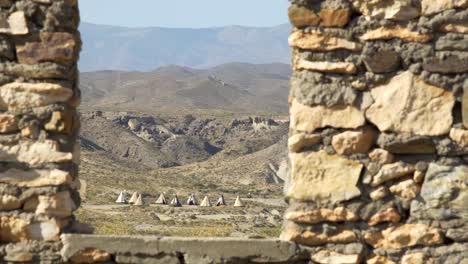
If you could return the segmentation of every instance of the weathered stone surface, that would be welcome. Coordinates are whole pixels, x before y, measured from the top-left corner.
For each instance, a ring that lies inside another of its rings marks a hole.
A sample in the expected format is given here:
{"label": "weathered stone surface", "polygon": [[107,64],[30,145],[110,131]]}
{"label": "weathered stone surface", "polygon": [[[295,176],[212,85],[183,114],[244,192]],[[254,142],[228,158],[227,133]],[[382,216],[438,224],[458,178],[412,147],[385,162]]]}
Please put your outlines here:
{"label": "weathered stone surface", "polygon": [[9,114],[0,114],[0,134],[12,133],[17,131],[18,129],[18,120],[16,116]]}
{"label": "weathered stone surface", "polygon": [[294,211],[285,213],[285,218],[290,221],[297,223],[304,224],[314,224],[322,222],[348,222],[355,221],[359,220],[359,217],[351,211],[343,207],[338,207],[333,210],[324,208],[314,210],[306,211]]}
{"label": "weathered stone surface", "polygon": [[17,47],[17,54],[19,62],[23,64],[36,64],[42,62],[55,62],[67,64],[75,62],[77,54],[78,45],[73,34],[62,32],[40,32],[40,42],[29,42],[22,46]]}
{"label": "weathered stone surface", "polygon": [[13,13],[8,17],[7,21],[1,22],[0,23],[1,24],[6,24],[4,27],[0,26],[0,33],[15,35],[25,35],[29,33],[29,29],[28,28],[26,19],[25,14],[23,11],[18,11]]}
{"label": "weathered stone surface", "polygon": [[1,216],[0,219],[0,242],[14,242],[25,241],[29,238],[27,228],[29,224],[26,220],[18,219],[13,217]]}
{"label": "weathered stone surface", "polygon": [[407,133],[393,134],[385,133],[381,133],[378,138],[377,143],[380,147],[392,153],[397,154],[431,154],[436,153],[436,147],[431,137],[425,136],[417,136]]}
{"label": "weathered stone surface", "polygon": [[387,208],[386,210],[379,212],[371,217],[368,222],[369,227],[370,226],[374,226],[384,222],[398,223],[401,221],[401,217],[397,210],[394,208]]}
{"label": "weathered stone surface", "polygon": [[[115,256],[115,261],[118,263],[128,263],[151,264],[181,264],[181,262],[178,257],[179,256],[168,254],[163,254],[156,256],[147,256],[131,255],[127,255],[119,254]],[[211,261],[206,258],[192,258],[188,257],[186,260],[184,257],[185,263],[210,263]]]}
{"label": "weathered stone surface", "polygon": [[365,65],[368,70],[374,73],[387,73],[396,71],[400,65],[400,56],[397,52],[390,50],[380,50],[372,54],[366,55],[363,60]]}
{"label": "weathered stone surface", "polygon": [[65,112],[61,112],[55,111],[54,113],[53,111],[51,118],[48,123],[46,123],[44,127],[47,131],[54,132],[69,134],[71,132],[73,125],[73,118],[72,114],[68,111],[64,113]]}
{"label": "weathered stone surface", "polygon": [[433,259],[429,258],[426,257],[424,253],[420,252],[414,252],[416,253],[411,253],[407,254],[402,257],[401,264],[434,264],[434,263]]}
{"label": "weathered stone surface", "polygon": [[351,10],[347,9],[327,9],[325,8],[320,11],[319,15],[321,20],[320,25],[320,26],[325,27],[343,27],[348,24],[349,21],[351,16]]}
{"label": "weathered stone surface", "polygon": [[326,73],[349,74],[353,74],[357,72],[357,68],[353,63],[341,62],[314,61],[301,60],[293,65],[294,70],[307,70],[321,72]]}
{"label": "weathered stone surface", "polygon": [[367,20],[374,19],[387,19],[399,21],[403,21],[412,19],[418,17],[420,13],[419,9],[415,6],[413,6],[411,0],[378,0],[374,1],[364,0],[353,0],[352,2],[355,7],[364,15]]}
{"label": "weathered stone surface", "polygon": [[421,187],[420,185],[416,183],[411,179],[410,180],[406,180],[394,185],[390,187],[390,192],[404,199],[410,200],[416,198],[416,196],[420,193]]}
{"label": "weathered stone surface", "polygon": [[60,218],[71,216],[73,211],[76,207],[73,201],[70,196],[70,192],[66,191],[62,192],[56,194],[52,196],[46,196],[42,195],[38,197],[38,205],[36,209],[35,213],[39,215],[42,214],[55,217],[62,217]]}
{"label": "weathered stone surface", "polygon": [[320,17],[313,11],[303,6],[295,5],[294,4],[289,7],[288,12],[289,19],[292,24],[297,27],[317,26],[318,25],[320,21]]}
{"label": "weathered stone surface", "polygon": [[304,148],[312,146],[320,142],[322,138],[321,138],[320,134],[313,134],[299,133],[292,136],[288,139],[288,147],[290,152],[299,152]]}
{"label": "weathered stone surface", "polygon": [[413,174],[415,172],[416,168],[412,165],[401,162],[397,162],[395,163],[383,165],[379,172],[374,177],[371,185],[375,187],[385,182],[399,178],[405,176]]}
{"label": "weathered stone surface", "polygon": [[454,95],[442,89],[428,84],[420,80],[410,72],[405,72],[392,78],[389,83],[372,89],[371,94],[375,101],[366,112],[366,117],[382,131],[389,131],[403,133],[412,133],[416,135],[438,136],[449,133],[453,120],[452,111],[455,101]]}
{"label": "weathered stone surface", "polygon": [[71,177],[68,172],[54,169],[55,170],[34,170],[24,171],[16,169],[11,169],[0,173],[0,183],[10,184],[22,187],[36,187],[53,186],[57,186],[72,182],[71,181]]}
{"label": "weathered stone surface", "polygon": [[286,228],[281,235],[281,239],[288,241],[292,241],[303,245],[312,246],[317,246],[326,244],[331,243],[337,243],[335,244],[343,243],[347,243],[356,242],[357,238],[356,234],[352,231],[348,230],[340,231],[335,234],[330,234],[318,233],[311,231],[300,231],[293,228]]}
{"label": "weathered stone surface", "polygon": [[111,260],[111,256],[108,252],[94,248],[88,248],[90,249],[85,249],[76,253],[69,259],[74,263],[97,263],[106,262]]}
{"label": "weathered stone surface", "polygon": [[417,183],[422,183],[424,181],[425,173],[421,171],[416,170],[413,176],[413,180]]}
{"label": "weathered stone surface", "polygon": [[377,201],[382,199],[388,195],[389,194],[388,189],[384,186],[380,186],[380,187],[373,191],[369,194],[370,198],[374,201]]}
{"label": "weathered stone surface", "polygon": [[313,31],[315,32],[306,33],[298,31],[291,34],[289,38],[289,45],[294,48],[298,48],[307,50],[322,51],[348,50],[353,51],[360,51],[362,48],[360,44],[341,38],[326,35],[322,33]]}
{"label": "weathered stone surface", "polygon": [[59,237],[61,230],[60,224],[55,220],[51,219],[47,221],[33,223],[29,225],[28,224],[27,232],[28,236],[27,240],[36,240],[51,241],[55,241],[59,240]]}
{"label": "weathered stone surface", "polygon": [[22,250],[18,248],[16,248],[12,250],[8,248],[7,248],[6,252],[6,256],[4,258],[5,261],[12,262],[16,262],[25,263],[32,262],[34,257],[33,254],[32,254],[25,249]]}
{"label": "weathered stone surface", "polygon": [[15,145],[0,145],[0,160],[7,162],[20,162],[27,163],[31,165],[37,165],[49,163],[59,163],[68,162],[72,160],[72,153],[59,152],[59,147],[57,142],[49,140],[43,142],[35,141],[22,141]]}
{"label": "weathered stone surface", "polygon": [[424,15],[431,15],[435,14],[454,8],[464,8],[468,7],[468,1],[464,0],[436,0],[438,1],[430,0],[423,0],[421,1],[422,13]]}
{"label": "weathered stone surface", "polygon": [[455,142],[462,147],[468,147],[468,130],[453,128],[452,128],[450,132],[450,138]]}
{"label": "weathered stone surface", "polygon": [[449,57],[441,58],[437,57],[425,59],[423,65],[423,69],[429,72],[446,74],[463,73],[468,72],[468,60],[465,58],[461,58],[457,56],[447,56]]}
{"label": "weathered stone surface", "polygon": [[329,108],[321,106],[316,106],[312,107],[301,104],[295,99],[292,102],[290,109],[291,119],[291,128],[299,132],[312,133],[317,129],[326,127],[343,128],[357,128],[365,124],[365,119],[363,113],[351,106],[337,107],[331,107]]}
{"label": "weathered stone surface", "polygon": [[464,91],[462,99],[462,114],[463,124],[466,130],[467,128],[468,130],[468,85],[465,85],[464,87]]}
{"label": "weathered stone surface", "polygon": [[28,108],[43,106],[60,102],[65,102],[71,98],[73,94],[72,90],[57,84],[47,83],[27,83],[15,82],[0,86],[0,110]]}
{"label": "weathered stone surface", "polygon": [[13,76],[18,77],[23,77],[37,79],[64,79],[66,80],[71,79],[71,73],[69,68],[55,63],[43,63],[31,65],[15,63],[0,63],[0,72]]}
{"label": "weathered stone surface", "polygon": [[351,199],[360,195],[360,191],[356,185],[359,179],[363,166],[362,164],[333,155],[329,155],[324,152],[310,152],[306,153],[290,153],[291,169],[291,181],[286,191],[288,197],[302,201],[313,201],[319,203],[334,203]]}
{"label": "weathered stone surface", "polygon": [[[187,238],[161,237],[123,236],[117,239],[113,236],[80,235],[66,234],[61,236],[63,247],[61,254],[65,262],[78,252],[90,248],[97,248],[107,252],[113,255],[124,254],[139,256],[163,254],[179,254],[184,256],[186,260],[200,259],[209,258],[211,263],[221,263],[227,260],[241,260],[241,262],[255,262],[254,259],[260,259],[264,262],[281,263],[295,263],[301,259],[301,249],[294,243],[283,241],[276,239],[252,239],[230,238]],[[201,263],[196,261],[191,262],[187,261],[187,264]]]}
{"label": "weathered stone surface", "polygon": [[374,149],[368,155],[372,162],[373,161],[378,163],[381,165],[383,165],[391,163],[394,161],[394,155],[389,152],[383,149]]}
{"label": "weathered stone surface", "polygon": [[427,226],[422,224],[405,224],[398,226],[388,228],[382,231],[366,233],[364,237],[365,241],[374,248],[395,249],[402,249],[415,246],[431,246],[443,244],[443,237],[439,230]]}
{"label": "weathered stone surface", "polygon": [[375,141],[376,135],[375,131],[368,129],[357,131],[347,131],[340,134],[336,135],[332,138],[332,145],[336,152],[341,155],[350,155],[358,153],[366,153],[370,150],[373,145]]}
{"label": "weathered stone surface", "polygon": [[11,210],[15,210],[21,208],[22,203],[21,202],[17,197],[10,195],[1,195],[0,198],[0,210],[8,211]]}
{"label": "weathered stone surface", "polygon": [[426,43],[432,40],[432,35],[422,34],[412,31],[406,28],[399,27],[389,28],[385,27],[381,27],[374,30],[369,31],[361,36],[360,40],[366,41],[379,40],[388,40],[397,38],[403,40],[401,41],[407,42]]}
{"label": "weathered stone surface", "polygon": [[369,259],[368,259],[366,263],[369,264],[397,264],[397,263],[385,257],[381,256],[375,256]]}
{"label": "weathered stone surface", "polygon": [[322,264],[359,264],[360,262],[360,255],[356,254],[341,254],[336,252],[324,250],[322,250],[317,253],[313,254],[311,258],[314,262]]}
{"label": "weathered stone surface", "polygon": [[419,219],[430,219],[441,220],[455,218],[468,219],[468,166],[458,166],[454,167],[439,165],[431,162],[426,173],[425,180],[420,193],[421,198],[413,201],[411,205],[411,217]]}
{"label": "weathered stone surface", "polygon": [[445,24],[439,27],[438,30],[439,31],[447,33],[459,33],[464,34],[468,33],[468,23],[466,22],[464,23],[455,23]]}

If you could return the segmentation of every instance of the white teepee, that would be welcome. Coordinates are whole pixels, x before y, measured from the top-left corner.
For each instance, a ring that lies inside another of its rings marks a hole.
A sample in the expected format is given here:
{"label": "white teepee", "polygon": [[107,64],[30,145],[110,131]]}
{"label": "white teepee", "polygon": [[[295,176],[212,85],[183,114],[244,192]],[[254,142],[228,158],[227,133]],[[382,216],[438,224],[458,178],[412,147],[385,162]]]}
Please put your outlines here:
{"label": "white teepee", "polygon": [[178,196],[176,195],[173,199],[170,204],[170,206],[175,207],[182,207],[182,204],[181,204]]}
{"label": "white teepee", "polygon": [[139,194],[138,192],[134,192],[129,201],[127,201],[131,204],[135,203],[138,198]]}
{"label": "white teepee", "polygon": [[156,201],[155,204],[162,205],[167,205],[167,201],[164,195],[165,194],[161,194]]}
{"label": "white teepee", "polygon": [[205,196],[200,205],[202,207],[211,207],[212,205],[208,197],[209,196]]}
{"label": "white teepee", "polygon": [[117,204],[125,204],[126,202],[125,196],[123,192],[120,192],[120,193],[116,201]]}
{"label": "white teepee", "polygon": [[216,203],[216,206],[227,206],[225,199],[223,195],[221,195],[218,199]]}
{"label": "white teepee", "polygon": [[197,199],[196,199],[195,195],[191,194],[188,199],[186,204],[190,206],[194,206],[198,205]]}
{"label": "white teepee", "polygon": [[134,204],[136,206],[143,206],[144,204],[142,199],[142,195],[140,194],[139,194],[137,199],[136,200]]}
{"label": "white teepee", "polygon": [[234,207],[242,207],[246,206],[244,204],[240,198],[240,196],[237,196],[236,200],[234,204]]}

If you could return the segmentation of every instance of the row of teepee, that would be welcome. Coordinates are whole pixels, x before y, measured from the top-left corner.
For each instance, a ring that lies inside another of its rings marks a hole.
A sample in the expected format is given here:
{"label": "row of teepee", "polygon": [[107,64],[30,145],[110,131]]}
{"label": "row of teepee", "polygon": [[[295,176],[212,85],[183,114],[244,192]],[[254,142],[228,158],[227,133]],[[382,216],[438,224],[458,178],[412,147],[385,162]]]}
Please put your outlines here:
{"label": "row of teepee", "polygon": [[[116,201],[117,204],[128,204],[126,203],[132,204],[136,206],[143,206],[142,196],[139,192],[134,192],[130,199],[127,201],[125,193],[121,192],[118,197]],[[177,194],[172,200],[171,200],[170,204],[164,195],[165,194],[161,194],[155,202],[154,204],[161,205],[169,205],[173,207],[183,207]],[[185,205],[194,206],[207,207],[211,207],[212,204],[206,195],[199,205],[195,195],[191,194],[189,197]],[[215,206],[228,206],[223,195],[221,195],[215,204]],[[244,203],[238,195],[233,206],[236,207],[244,207]]]}

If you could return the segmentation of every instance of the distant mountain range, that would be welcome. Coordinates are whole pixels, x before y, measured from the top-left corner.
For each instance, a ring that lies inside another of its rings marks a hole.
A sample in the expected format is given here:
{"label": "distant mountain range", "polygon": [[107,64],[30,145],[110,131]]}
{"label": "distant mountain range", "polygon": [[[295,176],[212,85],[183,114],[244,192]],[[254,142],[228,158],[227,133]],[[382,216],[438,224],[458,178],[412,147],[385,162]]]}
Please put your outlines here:
{"label": "distant mountain range", "polygon": [[83,96],[83,109],[115,111],[159,112],[165,110],[187,111],[202,110],[229,112],[266,113],[272,112],[279,113],[287,113],[288,105],[289,81],[291,70],[288,64],[277,63],[265,64],[229,63],[206,69],[196,69],[178,66],[163,66],[153,71],[147,72],[99,71],[80,74],[80,85]]}
{"label": "distant mountain range", "polygon": [[178,65],[195,68],[207,68],[231,62],[241,62],[259,64],[264,64],[276,62],[285,63],[290,63],[290,52],[287,41],[287,37],[290,31],[290,25],[286,24],[268,28],[261,28],[234,26],[200,29],[161,28],[157,27],[149,28],[130,28],[82,23],[80,28],[84,44],[79,65],[82,72],[88,72],[101,70],[150,71],[165,65]]}

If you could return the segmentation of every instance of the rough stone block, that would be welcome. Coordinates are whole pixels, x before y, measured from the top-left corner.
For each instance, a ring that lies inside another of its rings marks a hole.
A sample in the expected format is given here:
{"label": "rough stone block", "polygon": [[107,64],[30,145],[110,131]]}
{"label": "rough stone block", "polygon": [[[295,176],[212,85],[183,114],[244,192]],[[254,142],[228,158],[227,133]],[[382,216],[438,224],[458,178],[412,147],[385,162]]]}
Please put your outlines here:
{"label": "rough stone block", "polygon": [[307,8],[303,6],[295,5],[294,4],[289,7],[288,12],[289,19],[292,24],[297,27],[317,26],[320,22],[320,18],[314,11]]}
{"label": "rough stone block", "polygon": [[66,64],[70,64],[76,61],[76,59],[78,52],[78,44],[74,35],[69,33],[61,32],[51,33],[53,32],[41,32],[40,37],[40,42],[29,42],[22,46],[17,46],[17,54],[19,62],[25,64],[36,64],[42,62],[54,62]]}
{"label": "rough stone block", "polygon": [[427,34],[421,34],[417,32],[412,31],[406,28],[398,27],[390,28],[384,27],[380,27],[380,28],[366,32],[366,33],[359,37],[360,40],[365,41],[383,40],[400,39],[405,42],[427,43],[432,40],[432,36]]}
{"label": "rough stone block", "polygon": [[420,14],[419,8],[416,7],[411,0],[378,0],[374,1],[362,0],[353,0],[352,2],[355,7],[364,15],[367,20],[376,19],[388,19],[398,21],[404,21],[412,19],[418,17]]}
{"label": "rough stone block", "polygon": [[326,35],[322,33],[313,31],[314,32],[306,33],[299,31],[295,31],[289,38],[289,45],[294,48],[298,48],[307,50],[320,51],[331,51],[340,50],[359,51],[363,48],[360,44],[346,39]]}
{"label": "rough stone block", "polygon": [[382,231],[372,232],[366,233],[364,237],[365,241],[374,248],[395,249],[402,249],[417,246],[433,246],[442,244],[444,241],[443,237],[440,231],[422,224],[405,224],[400,226],[390,227]]}

